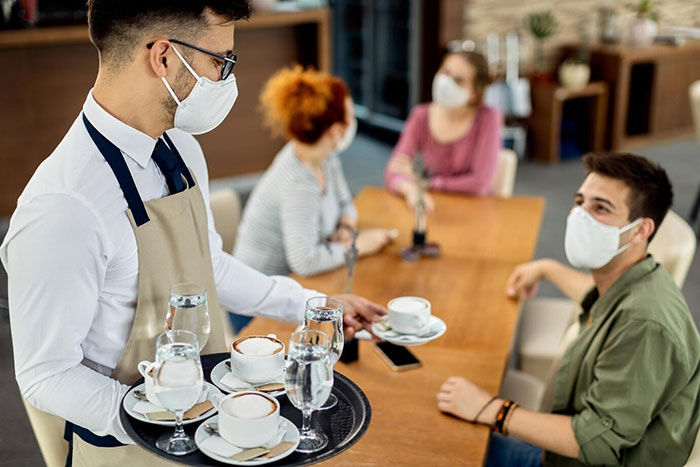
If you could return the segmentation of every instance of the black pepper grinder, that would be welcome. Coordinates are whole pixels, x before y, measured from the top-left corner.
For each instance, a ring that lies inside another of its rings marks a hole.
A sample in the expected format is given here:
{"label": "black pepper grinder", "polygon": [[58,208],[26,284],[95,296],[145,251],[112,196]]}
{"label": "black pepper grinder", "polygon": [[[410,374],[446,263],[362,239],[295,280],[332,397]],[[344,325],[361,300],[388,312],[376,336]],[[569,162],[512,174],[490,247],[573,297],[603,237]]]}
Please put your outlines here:
{"label": "black pepper grinder", "polygon": [[[356,244],[358,233],[358,229],[352,229],[352,242],[345,254],[346,264],[348,272],[345,289],[345,293],[352,293],[354,282],[355,267],[358,257],[358,250]],[[358,344],[358,340],[355,338],[345,338],[342,352],[339,360],[345,363],[353,362],[359,359]]]}

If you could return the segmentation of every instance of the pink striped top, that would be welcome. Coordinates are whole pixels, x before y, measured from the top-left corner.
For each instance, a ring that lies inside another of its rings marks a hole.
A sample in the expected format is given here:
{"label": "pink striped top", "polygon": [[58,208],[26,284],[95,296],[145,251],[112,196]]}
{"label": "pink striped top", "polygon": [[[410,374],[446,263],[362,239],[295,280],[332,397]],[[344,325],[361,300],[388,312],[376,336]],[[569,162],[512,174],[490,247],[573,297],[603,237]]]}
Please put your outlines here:
{"label": "pink striped top", "polygon": [[[405,125],[400,138],[392,153],[392,159],[401,154],[413,157],[417,150],[422,152],[426,167],[433,176],[430,189],[476,195],[488,195],[498,162],[498,153],[501,147],[502,114],[496,109],[482,105],[479,109],[472,125],[462,138],[447,144],[440,143],[433,138],[428,125],[428,104],[420,104],[413,109]],[[385,182],[390,191],[396,191],[398,185],[407,178],[404,175],[387,170],[385,172]]]}

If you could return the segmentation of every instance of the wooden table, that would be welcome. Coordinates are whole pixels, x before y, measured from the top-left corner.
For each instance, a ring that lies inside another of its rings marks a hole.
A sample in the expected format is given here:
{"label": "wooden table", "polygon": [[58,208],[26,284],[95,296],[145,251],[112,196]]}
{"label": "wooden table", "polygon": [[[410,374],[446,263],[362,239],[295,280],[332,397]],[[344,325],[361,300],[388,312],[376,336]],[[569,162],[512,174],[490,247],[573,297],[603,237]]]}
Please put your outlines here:
{"label": "wooden table", "polygon": [[[465,423],[436,410],[436,392],[447,377],[457,375],[468,377],[494,394],[500,386],[517,321],[518,302],[506,299],[504,292],[505,281],[515,265],[532,258],[544,206],[540,198],[480,199],[435,193],[436,214],[428,220],[429,238],[443,245],[443,257],[436,259],[423,259],[414,263],[402,262],[398,257],[399,250],[408,244],[412,223],[412,215],[401,200],[379,188],[366,188],[357,196],[356,205],[360,214],[360,227],[398,227],[401,232],[398,240],[376,256],[361,259],[356,267],[355,292],[383,305],[393,297],[407,294],[422,296],[431,301],[434,314],[446,321],[448,328],[443,338],[412,350],[422,362],[422,368],[399,373],[394,372],[376,355],[371,342],[360,342],[360,360],[350,364],[337,363],[337,370],[349,377],[365,391],[372,405],[373,415],[369,430],[361,441],[347,452],[327,462],[328,465],[482,465],[489,436],[488,428]],[[342,291],[347,271],[341,270],[307,279],[298,278],[305,286],[332,294]],[[274,332],[285,341],[296,326],[263,319],[255,319],[243,333],[248,334]]]}

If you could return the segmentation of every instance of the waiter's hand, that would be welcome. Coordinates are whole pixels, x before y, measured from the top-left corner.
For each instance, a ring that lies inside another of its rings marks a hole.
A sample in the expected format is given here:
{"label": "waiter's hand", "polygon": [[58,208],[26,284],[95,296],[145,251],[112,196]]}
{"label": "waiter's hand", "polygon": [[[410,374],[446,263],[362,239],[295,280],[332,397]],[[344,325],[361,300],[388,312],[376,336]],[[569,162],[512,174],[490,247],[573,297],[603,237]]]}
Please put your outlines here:
{"label": "waiter's hand", "polygon": [[344,331],[346,337],[352,338],[356,332],[365,329],[371,332],[370,324],[388,313],[386,309],[364,298],[351,294],[344,294],[332,297],[342,301],[344,314],[343,319],[345,327]]}

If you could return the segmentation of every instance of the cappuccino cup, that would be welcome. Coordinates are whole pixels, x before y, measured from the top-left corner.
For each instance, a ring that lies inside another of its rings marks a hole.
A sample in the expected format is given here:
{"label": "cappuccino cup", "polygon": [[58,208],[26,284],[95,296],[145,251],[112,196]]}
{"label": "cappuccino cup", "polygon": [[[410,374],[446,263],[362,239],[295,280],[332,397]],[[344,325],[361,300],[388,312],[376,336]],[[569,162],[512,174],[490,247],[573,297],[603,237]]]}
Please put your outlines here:
{"label": "cappuccino cup", "polygon": [[280,405],[277,399],[260,392],[252,391],[247,391],[227,395],[217,401],[219,433],[228,442],[238,447],[247,449],[260,446],[271,440],[277,435],[280,424]]}
{"label": "cappuccino cup", "polygon": [[420,297],[407,296],[392,299],[387,305],[388,313],[388,323],[391,328],[397,332],[404,334],[417,334],[425,330],[429,324],[431,313],[431,305],[429,301]]}
{"label": "cappuccino cup", "polygon": [[144,378],[145,390],[146,396],[149,402],[159,407],[162,407],[155,393],[153,379],[154,371],[156,363],[144,360],[138,363],[138,371]]}
{"label": "cappuccino cup", "polygon": [[272,335],[254,335],[241,337],[235,340],[231,347],[231,367],[237,377],[249,383],[262,383],[270,381],[278,377],[283,371],[285,362],[284,358],[285,352],[284,343]]}

